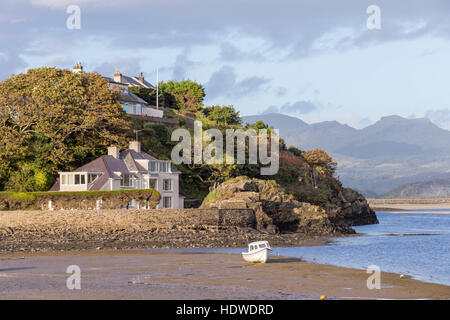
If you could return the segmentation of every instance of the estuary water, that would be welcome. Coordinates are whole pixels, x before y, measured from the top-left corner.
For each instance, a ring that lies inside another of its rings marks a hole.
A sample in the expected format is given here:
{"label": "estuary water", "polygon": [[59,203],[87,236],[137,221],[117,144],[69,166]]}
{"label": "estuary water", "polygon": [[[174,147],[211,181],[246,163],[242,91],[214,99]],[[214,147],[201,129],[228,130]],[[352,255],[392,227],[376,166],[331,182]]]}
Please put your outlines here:
{"label": "estuary water", "polygon": [[[391,272],[408,275],[416,279],[428,282],[450,285],[450,214],[438,213],[450,211],[450,210],[414,210],[415,213],[408,213],[376,212],[380,223],[376,225],[359,226],[354,228],[359,235],[355,236],[333,239],[329,245],[313,247],[280,247],[274,248],[274,254],[290,257],[298,257],[311,262],[361,269],[365,269],[369,266],[374,265],[378,266],[382,272]],[[237,253],[244,249],[215,249],[210,251]]]}

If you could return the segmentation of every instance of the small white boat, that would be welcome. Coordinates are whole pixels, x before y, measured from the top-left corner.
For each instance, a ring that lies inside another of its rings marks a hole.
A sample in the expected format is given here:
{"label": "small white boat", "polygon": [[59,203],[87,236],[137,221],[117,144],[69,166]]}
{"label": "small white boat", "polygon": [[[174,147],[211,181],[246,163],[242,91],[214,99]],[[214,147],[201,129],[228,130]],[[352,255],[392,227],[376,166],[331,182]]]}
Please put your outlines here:
{"label": "small white boat", "polygon": [[248,262],[256,262],[265,263],[270,258],[272,251],[272,250],[268,242],[269,241],[259,241],[257,242],[253,242],[249,244],[248,248],[248,252],[242,252],[243,259]]}

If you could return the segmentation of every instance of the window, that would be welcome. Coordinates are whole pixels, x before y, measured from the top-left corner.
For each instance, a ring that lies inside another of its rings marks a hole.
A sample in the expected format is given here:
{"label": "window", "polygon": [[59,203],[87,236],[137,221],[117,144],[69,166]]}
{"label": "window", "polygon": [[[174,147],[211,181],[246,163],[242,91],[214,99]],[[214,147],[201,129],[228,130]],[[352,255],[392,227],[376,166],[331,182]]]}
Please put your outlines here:
{"label": "window", "polygon": [[132,187],[132,175],[128,174],[123,174],[122,177],[120,185],[122,187]]}
{"label": "window", "polygon": [[172,186],[171,179],[164,179],[163,182],[163,191],[172,191]]}
{"label": "window", "polygon": [[66,175],[62,174],[64,175],[61,175],[61,183],[62,185],[66,185]]}
{"label": "window", "polygon": [[91,183],[95,181],[100,175],[101,174],[88,174],[88,183]]}
{"label": "window", "polygon": [[75,185],[86,184],[85,177],[85,175],[83,174],[75,174],[74,177],[74,183]]}
{"label": "window", "polygon": [[170,197],[163,197],[163,208],[172,208],[172,198]]}
{"label": "window", "polygon": [[260,243],[259,248],[265,248],[265,244],[261,244]]}
{"label": "window", "polygon": [[151,172],[157,172],[158,170],[158,163],[154,161],[151,161],[149,164],[150,173]]}
{"label": "window", "polygon": [[168,172],[168,163],[166,162],[161,162],[160,165],[160,172]]}
{"label": "window", "polygon": [[157,189],[157,179],[149,179],[149,188],[156,189]]}

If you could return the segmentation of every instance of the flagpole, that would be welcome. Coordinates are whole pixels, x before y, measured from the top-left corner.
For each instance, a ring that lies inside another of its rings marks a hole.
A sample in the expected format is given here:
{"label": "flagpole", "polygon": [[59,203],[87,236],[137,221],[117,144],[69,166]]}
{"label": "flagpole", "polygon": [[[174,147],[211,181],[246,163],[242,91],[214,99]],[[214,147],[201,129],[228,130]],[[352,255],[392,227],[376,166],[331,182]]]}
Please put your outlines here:
{"label": "flagpole", "polygon": [[157,110],[159,110],[159,78],[158,69],[157,67],[156,74],[156,98]]}

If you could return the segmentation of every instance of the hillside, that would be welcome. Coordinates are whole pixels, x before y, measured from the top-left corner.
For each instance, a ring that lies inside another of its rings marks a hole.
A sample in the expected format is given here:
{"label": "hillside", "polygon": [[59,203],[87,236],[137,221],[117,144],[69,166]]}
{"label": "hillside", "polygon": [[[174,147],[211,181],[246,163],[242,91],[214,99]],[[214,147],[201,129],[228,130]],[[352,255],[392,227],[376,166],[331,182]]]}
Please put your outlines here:
{"label": "hillside", "polygon": [[411,183],[442,178],[450,178],[450,131],[439,128],[427,119],[408,119],[397,116],[384,117],[374,124],[362,129],[356,129],[335,121],[331,121],[309,124],[297,118],[279,114],[266,114],[260,115],[243,117],[244,121],[250,123],[261,120],[279,129],[287,145],[293,145],[303,150],[308,150],[316,147],[323,148],[339,163],[337,174],[345,185],[362,191],[366,194],[384,194],[401,185]]}
{"label": "hillside", "polygon": [[450,197],[450,179],[438,179],[434,180],[409,184],[406,184],[396,188],[390,192],[385,195],[384,198],[417,198],[438,197],[443,198]]}

